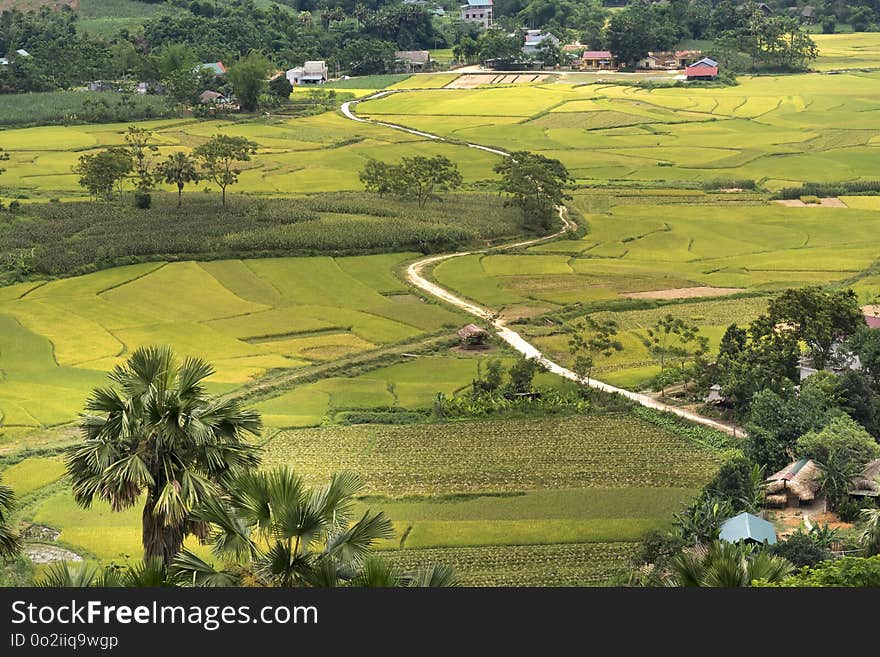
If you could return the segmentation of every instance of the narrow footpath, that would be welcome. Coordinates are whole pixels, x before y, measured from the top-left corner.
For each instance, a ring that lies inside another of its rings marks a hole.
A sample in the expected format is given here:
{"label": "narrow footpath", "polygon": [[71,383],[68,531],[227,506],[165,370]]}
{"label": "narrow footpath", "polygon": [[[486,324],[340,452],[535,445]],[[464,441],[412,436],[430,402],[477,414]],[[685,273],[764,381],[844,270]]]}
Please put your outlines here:
{"label": "narrow footpath", "polygon": [[[634,392],[608,384],[592,378],[584,382],[572,371],[550,360],[537,348],[508,326],[497,312],[464,298],[426,278],[423,272],[444,261],[473,254],[484,253],[486,249],[429,256],[411,263],[406,270],[406,277],[409,283],[426,293],[485,321],[493,327],[500,338],[525,357],[537,359],[551,372],[564,378],[610,393],[618,394],[645,407],[673,414],[695,423],[706,426],[736,437],[742,437],[746,434],[742,429],[704,416],[687,409],[667,404],[647,395]],[[509,152],[476,144],[459,142],[391,123],[372,120],[357,116],[351,108],[360,101],[349,101],[342,104],[341,111],[346,118],[358,122],[375,124],[431,139],[486,151],[509,158]],[[496,247],[492,250],[522,248],[558,238],[575,225],[567,218],[565,208],[561,206],[558,210],[562,225],[561,230],[551,235]],[[385,96],[393,92],[381,92],[360,100],[365,101]]]}

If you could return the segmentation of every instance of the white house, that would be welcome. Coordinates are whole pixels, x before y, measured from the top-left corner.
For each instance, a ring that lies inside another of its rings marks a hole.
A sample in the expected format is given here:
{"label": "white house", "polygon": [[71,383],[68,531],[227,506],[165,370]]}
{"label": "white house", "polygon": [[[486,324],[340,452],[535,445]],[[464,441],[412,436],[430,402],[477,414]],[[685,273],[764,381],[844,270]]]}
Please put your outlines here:
{"label": "white house", "polygon": [[301,84],[324,84],[329,78],[329,71],[325,61],[320,60],[318,61],[306,61],[302,67],[296,67],[286,71],[286,76],[291,85],[295,86]]}
{"label": "white house", "polygon": [[467,4],[461,5],[460,10],[461,19],[468,22],[480,24],[483,29],[487,29],[493,25],[493,0],[467,0]]}
{"label": "white house", "polygon": [[529,30],[526,32],[524,44],[521,51],[526,54],[531,55],[538,53],[545,43],[550,43],[559,47],[560,41],[555,35],[538,30]]}

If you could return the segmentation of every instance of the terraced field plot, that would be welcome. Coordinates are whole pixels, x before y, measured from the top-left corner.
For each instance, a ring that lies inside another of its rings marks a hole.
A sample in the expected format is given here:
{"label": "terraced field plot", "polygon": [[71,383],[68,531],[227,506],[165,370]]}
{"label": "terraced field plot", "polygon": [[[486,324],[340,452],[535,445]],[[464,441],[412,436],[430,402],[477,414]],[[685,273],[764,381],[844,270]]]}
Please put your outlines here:
{"label": "terraced field plot", "polygon": [[[511,149],[528,148],[562,160],[579,181],[589,182],[619,179],[680,184],[717,178],[753,178],[773,188],[811,180],[871,179],[880,176],[875,139],[880,133],[874,114],[880,107],[880,74],[857,72],[833,76],[813,74],[772,77],[742,77],[738,86],[722,88],[646,88],[599,83],[578,86],[557,83],[469,90],[446,89],[427,92],[402,92],[360,104],[358,113],[458,138]],[[826,120],[831,111],[836,121]]]}
{"label": "terraced field plot", "polygon": [[[737,203],[738,194],[711,194],[671,190],[640,193],[613,190],[576,192],[573,205],[584,214],[591,231],[580,240],[562,240],[533,247],[520,254],[473,255],[449,260],[434,268],[433,275],[441,284],[495,309],[532,307],[546,311],[579,305],[586,312],[639,292],[663,297],[681,288],[706,287],[708,297],[723,287],[730,293],[762,295],[787,287],[831,283],[860,278],[875,262],[880,251],[880,215],[873,197],[851,197],[850,208],[788,208],[746,196]],[[642,311],[606,313],[603,317],[619,321],[625,350],[600,364],[596,376],[621,385],[639,385],[658,371],[641,342],[645,329],[668,311],[700,325],[714,347],[730,322],[746,323],[766,309],[765,297],[705,300],[693,299],[674,305]],[[568,361],[567,336],[561,327],[528,326],[522,330],[552,357]],[[880,290],[875,279],[855,283],[864,304],[875,298]],[[699,290],[688,290],[688,295],[699,297]]]}
{"label": "terraced field plot", "polygon": [[820,71],[833,70],[876,69],[880,68],[880,35],[875,32],[864,32],[862,33],[838,34],[829,35],[821,34],[811,35],[819,49],[819,56],[812,66]]}
{"label": "terraced field plot", "polygon": [[[369,157],[395,162],[403,156],[444,154],[458,162],[466,181],[490,179],[497,157],[485,152],[442,144],[383,127],[349,121],[334,112],[321,115],[294,119],[257,119],[241,122],[220,120],[202,121],[181,119],[141,122],[139,126],[154,130],[160,157],[177,150],[188,150],[217,133],[242,136],[259,143],[259,151],[245,168],[237,185],[229,190],[234,193],[284,194],[363,189],[357,175]],[[54,126],[9,130],[0,135],[0,146],[10,152],[11,159],[3,176],[3,187],[20,190],[30,196],[46,198],[84,195],[71,170],[80,156],[106,146],[122,144],[126,123],[59,127]]]}
{"label": "terraced field plot", "polygon": [[392,275],[395,266],[414,255],[406,253],[348,258],[289,258],[242,261],[155,263],[128,266],[42,284],[29,283],[0,288],[0,351],[4,376],[0,384],[0,434],[12,428],[33,428],[73,421],[91,387],[103,382],[104,374],[140,344],[170,343],[182,354],[203,356],[211,361],[218,371],[211,379],[217,392],[237,387],[272,369],[289,369],[322,362],[456,326],[463,321],[457,314],[408,294],[403,284]]}

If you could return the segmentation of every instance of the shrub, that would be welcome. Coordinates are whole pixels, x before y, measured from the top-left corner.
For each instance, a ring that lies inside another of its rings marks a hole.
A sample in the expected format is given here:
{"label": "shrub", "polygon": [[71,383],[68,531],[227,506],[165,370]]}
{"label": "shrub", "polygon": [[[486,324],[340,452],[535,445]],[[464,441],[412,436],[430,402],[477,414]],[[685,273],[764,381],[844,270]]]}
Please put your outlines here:
{"label": "shrub", "polygon": [[134,193],[134,198],[135,206],[139,209],[149,209],[152,204],[152,198],[150,192],[145,192],[139,191]]}

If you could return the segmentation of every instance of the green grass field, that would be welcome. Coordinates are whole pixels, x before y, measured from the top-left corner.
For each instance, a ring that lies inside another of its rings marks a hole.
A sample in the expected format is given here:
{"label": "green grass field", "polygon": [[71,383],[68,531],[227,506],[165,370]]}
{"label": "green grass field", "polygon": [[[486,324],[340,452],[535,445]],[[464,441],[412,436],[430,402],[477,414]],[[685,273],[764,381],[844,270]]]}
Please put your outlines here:
{"label": "green grass field", "polygon": [[875,32],[863,32],[861,33],[835,34],[831,35],[819,34],[811,35],[819,49],[819,57],[814,64],[814,68],[821,71],[834,70],[873,69],[880,69],[880,35]]}
{"label": "green grass field", "polygon": [[217,367],[211,380],[218,392],[238,387],[271,370],[296,368],[436,332],[451,329],[463,323],[462,316],[405,293],[393,271],[414,254],[402,253],[348,258],[301,258],[141,264],[40,284],[29,283],[0,288],[0,351],[4,375],[0,385],[0,435],[15,427],[37,428],[73,421],[89,390],[103,381],[103,374],[141,344],[169,343],[183,354],[205,356]]}

